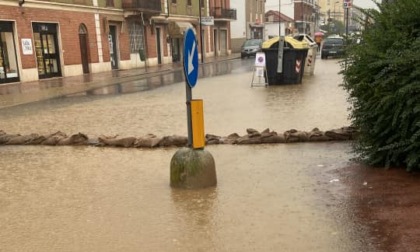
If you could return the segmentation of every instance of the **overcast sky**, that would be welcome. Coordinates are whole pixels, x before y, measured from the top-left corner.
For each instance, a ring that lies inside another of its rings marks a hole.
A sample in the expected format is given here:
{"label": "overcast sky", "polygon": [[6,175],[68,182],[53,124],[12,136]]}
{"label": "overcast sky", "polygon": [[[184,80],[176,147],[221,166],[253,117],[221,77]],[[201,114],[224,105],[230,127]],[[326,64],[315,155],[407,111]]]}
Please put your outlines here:
{"label": "overcast sky", "polygon": [[374,2],[372,1],[374,0],[353,0],[353,4],[362,8],[376,8],[376,6]]}

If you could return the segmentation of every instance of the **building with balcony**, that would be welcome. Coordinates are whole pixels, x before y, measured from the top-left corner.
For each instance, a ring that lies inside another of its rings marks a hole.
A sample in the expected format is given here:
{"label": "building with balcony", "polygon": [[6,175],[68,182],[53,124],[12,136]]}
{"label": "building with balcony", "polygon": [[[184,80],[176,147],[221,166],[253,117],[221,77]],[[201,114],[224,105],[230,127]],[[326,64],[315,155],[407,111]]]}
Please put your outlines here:
{"label": "building with balcony", "polygon": [[165,10],[165,2],[158,0],[151,0],[147,1],[141,0],[122,0],[122,5],[123,15],[129,36],[129,45],[131,56],[130,68],[145,67],[167,63],[171,62],[171,52],[166,39],[168,35],[167,26],[165,23],[156,22],[155,18],[160,17]]}
{"label": "building with balcony", "polygon": [[[205,12],[207,8],[200,1],[184,0],[161,0],[162,11],[159,16],[152,17],[150,21],[151,26],[159,29],[156,33],[157,50],[156,48],[157,61],[153,64],[159,64],[173,62],[180,62],[183,57],[183,39],[184,31],[188,28],[194,28],[198,42],[198,51],[201,58],[201,53],[205,54],[206,48],[205,41],[200,38],[205,37],[205,30],[201,29],[200,32],[199,18],[201,13]],[[153,45],[149,42],[149,47]],[[164,53],[163,51],[159,48],[164,48]]]}
{"label": "building with balcony", "polygon": [[317,25],[318,15],[318,9],[319,9],[317,0],[294,0],[294,12],[295,26],[298,33],[312,34],[313,35],[315,31]]}
{"label": "building with balcony", "polygon": [[[145,62],[140,60],[139,49],[143,36],[142,32],[132,33],[133,26],[127,27],[128,23],[124,17],[122,9],[126,8],[127,13],[143,13],[144,20],[149,20],[151,16],[161,14],[161,1],[134,1],[90,0],[63,0],[47,1],[28,0],[24,1],[0,0],[0,83],[23,82],[47,78],[75,75],[144,66]],[[134,27],[137,31],[143,31],[144,24]],[[133,61],[138,63],[133,65]]]}
{"label": "building with balcony", "polygon": [[265,17],[265,40],[269,39],[272,37],[279,36],[284,36],[292,34],[294,30],[294,26],[295,22],[291,17],[289,17],[282,13],[276,10],[270,10],[266,12]]}
{"label": "building with balcony", "polygon": [[266,0],[252,0],[248,1],[238,0],[231,0],[231,7],[237,10],[237,17],[236,21],[231,22],[231,28],[232,52],[240,52],[241,46],[245,41],[247,39],[255,38],[264,39],[264,26],[265,4]]}
{"label": "building with balcony", "polygon": [[126,30],[125,20],[123,14],[121,1],[103,0],[58,0],[52,1],[23,0],[19,1],[5,0],[0,0],[0,83],[24,82],[47,78],[77,75],[120,69],[129,68],[131,60],[129,44],[130,38]]}
{"label": "building with balcony", "polygon": [[236,9],[231,8],[230,1],[226,0],[209,0],[209,13],[208,15],[214,19],[214,24],[210,35],[211,45],[212,50],[215,56],[223,55],[227,55],[231,54],[231,21],[236,20],[237,16]]}
{"label": "building with balcony", "polygon": [[[230,8],[229,0],[104,0],[0,0],[0,83],[24,82],[54,77],[78,75],[122,69],[139,68],[181,61],[183,48],[183,33],[187,27],[193,27],[197,35],[199,53],[201,58],[230,54],[230,21],[236,17],[236,11]],[[200,17],[207,21],[200,22]]]}

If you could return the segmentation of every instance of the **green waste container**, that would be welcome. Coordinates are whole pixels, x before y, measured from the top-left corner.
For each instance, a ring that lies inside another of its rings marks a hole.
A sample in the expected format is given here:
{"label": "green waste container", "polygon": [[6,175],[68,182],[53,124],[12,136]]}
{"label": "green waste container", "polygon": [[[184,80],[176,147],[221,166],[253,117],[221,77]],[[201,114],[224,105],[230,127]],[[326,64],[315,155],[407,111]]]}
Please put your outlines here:
{"label": "green waste container", "polygon": [[265,79],[268,85],[293,84],[297,84],[301,83],[304,72],[305,65],[309,47],[308,43],[305,41],[299,41],[291,37],[287,36],[284,40],[282,63],[283,68],[281,73],[278,73],[277,66],[278,68],[279,37],[273,38],[264,42],[262,46],[262,50],[265,54],[266,60],[266,70]]}

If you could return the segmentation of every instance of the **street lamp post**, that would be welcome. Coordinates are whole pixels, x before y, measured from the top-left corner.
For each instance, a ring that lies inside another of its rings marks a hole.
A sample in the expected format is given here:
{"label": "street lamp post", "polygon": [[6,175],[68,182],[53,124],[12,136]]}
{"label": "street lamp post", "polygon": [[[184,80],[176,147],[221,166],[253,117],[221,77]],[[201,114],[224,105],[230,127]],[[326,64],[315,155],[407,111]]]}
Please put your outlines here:
{"label": "street lamp post", "polygon": [[278,22],[279,26],[279,39],[281,35],[281,0],[279,0],[279,10],[278,8],[279,14],[279,18]]}
{"label": "street lamp post", "polygon": [[304,5],[303,0],[301,0],[301,19],[302,33],[306,32],[304,30]]}

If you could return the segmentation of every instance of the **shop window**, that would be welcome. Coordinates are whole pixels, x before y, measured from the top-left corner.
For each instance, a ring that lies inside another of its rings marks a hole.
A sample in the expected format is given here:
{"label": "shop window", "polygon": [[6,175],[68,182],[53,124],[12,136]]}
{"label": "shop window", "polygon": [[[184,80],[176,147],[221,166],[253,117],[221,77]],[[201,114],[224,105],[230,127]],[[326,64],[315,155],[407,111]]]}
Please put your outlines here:
{"label": "shop window", "polygon": [[13,27],[11,22],[0,22],[0,83],[18,81],[18,67],[17,62],[15,45],[13,37]]}

